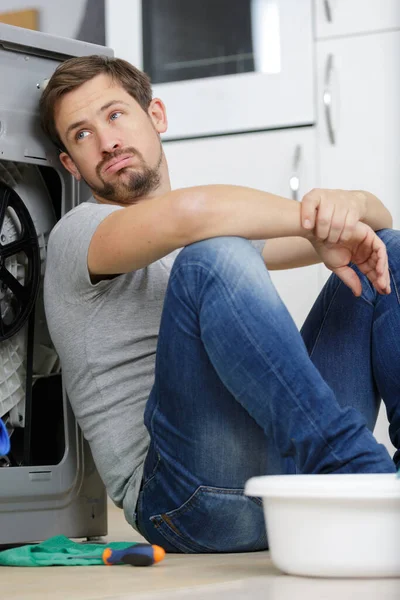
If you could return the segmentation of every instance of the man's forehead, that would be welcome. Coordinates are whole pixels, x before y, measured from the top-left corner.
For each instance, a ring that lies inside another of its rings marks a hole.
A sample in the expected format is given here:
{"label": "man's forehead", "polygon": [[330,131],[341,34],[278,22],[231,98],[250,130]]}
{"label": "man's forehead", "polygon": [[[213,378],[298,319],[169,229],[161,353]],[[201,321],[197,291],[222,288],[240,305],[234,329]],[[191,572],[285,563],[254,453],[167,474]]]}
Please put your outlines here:
{"label": "man's forehead", "polygon": [[59,102],[60,108],[64,109],[70,107],[77,108],[81,105],[82,107],[89,106],[99,100],[100,102],[111,93],[114,94],[120,95],[125,98],[129,95],[119,82],[113,80],[109,75],[101,74],[86,82],[80,86],[63,95]]}
{"label": "man's forehead", "polygon": [[77,116],[85,114],[86,118],[99,109],[112,98],[117,101],[133,102],[134,100],[126,91],[118,81],[114,81],[109,75],[101,74],[63,95],[56,104],[55,109],[55,117],[62,129],[66,129],[72,120],[76,120]]}

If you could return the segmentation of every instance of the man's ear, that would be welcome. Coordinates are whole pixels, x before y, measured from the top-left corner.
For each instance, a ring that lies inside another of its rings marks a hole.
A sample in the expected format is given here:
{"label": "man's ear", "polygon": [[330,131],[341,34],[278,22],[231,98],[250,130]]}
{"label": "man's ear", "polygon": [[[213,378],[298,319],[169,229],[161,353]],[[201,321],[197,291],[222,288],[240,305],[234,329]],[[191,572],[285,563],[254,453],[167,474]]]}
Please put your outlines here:
{"label": "man's ear", "polygon": [[66,170],[71,173],[76,180],[79,181],[81,180],[81,175],[74,162],[69,155],[65,152],[61,152],[59,156],[60,161]]}
{"label": "man's ear", "polygon": [[147,110],[148,114],[152,121],[155,128],[158,133],[163,133],[167,130],[168,124],[166,110],[164,103],[158,98],[153,98]]}

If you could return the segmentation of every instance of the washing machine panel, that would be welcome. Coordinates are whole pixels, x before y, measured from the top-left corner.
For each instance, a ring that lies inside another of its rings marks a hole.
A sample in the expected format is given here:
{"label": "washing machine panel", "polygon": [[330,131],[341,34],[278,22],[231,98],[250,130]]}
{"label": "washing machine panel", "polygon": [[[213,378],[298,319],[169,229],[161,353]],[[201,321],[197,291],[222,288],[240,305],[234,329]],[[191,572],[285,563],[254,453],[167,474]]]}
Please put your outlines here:
{"label": "washing machine panel", "polygon": [[[70,57],[97,54],[113,56],[112,49],[0,24],[0,371],[0,416],[5,423],[10,436],[11,450],[7,456],[0,457],[0,545],[40,541],[52,536],[62,534],[71,537],[95,537],[107,534],[107,499],[105,489],[96,469],[90,450],[74,418],[62,380],[62,369],[48,333],[43,304],[43,276],[45,271],[47,242],[51,230],[62,215],[91,195],[85,183],[77,183],[60,165],[57,151],[45,137],[39,126],[38,103],[46,82],[60,62]],[[22,320],[24,303],[31,300],[25,292],[33,272],[38,282],[31,312]],[[35,251],[27,250],[24,242],[35,244]]]}

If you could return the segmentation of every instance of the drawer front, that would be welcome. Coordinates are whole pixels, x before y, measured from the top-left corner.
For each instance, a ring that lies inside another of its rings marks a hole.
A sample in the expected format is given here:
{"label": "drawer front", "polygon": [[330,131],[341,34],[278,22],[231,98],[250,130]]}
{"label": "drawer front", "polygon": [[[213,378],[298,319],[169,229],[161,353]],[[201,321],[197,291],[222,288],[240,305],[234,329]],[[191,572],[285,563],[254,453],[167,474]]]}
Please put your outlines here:
{"label": "drawer front", "polygon": [[317,39],[389,30],[400,29],[400,0],[314,0],[315,26],[315,31]]}

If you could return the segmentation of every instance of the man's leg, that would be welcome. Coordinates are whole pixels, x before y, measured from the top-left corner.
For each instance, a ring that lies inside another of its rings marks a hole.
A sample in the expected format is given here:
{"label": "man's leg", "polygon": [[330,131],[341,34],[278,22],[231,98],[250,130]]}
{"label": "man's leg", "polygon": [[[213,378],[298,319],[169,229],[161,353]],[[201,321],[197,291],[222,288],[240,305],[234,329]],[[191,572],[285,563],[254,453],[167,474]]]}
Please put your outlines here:
{"label": "man's leg", "polygon": [[[301,332],[312,360],[324,379],[334,392],[337,400],[341,406],[354,406],[365,416],[369,428],[373,430],[376,423],[381,397],[384,401],[390,425],[389,432],[392,443],[396,448],[400,448],[400,297],[400,231],[386,229],[378,232],[379,237],[386,243],[388,253],[392,292],[386,296],[379,295],[365,276],[355,268],[362,282],[363,290],[361,298],[355,298],[351,291],[335,275],[331,276],[306,320]],[[394,462],[400,467],[400,452],[396,451]]]}
{"label": "man's leg", "polygon": [[172,550],[191,552],[255,550],[266,547],[261,506],[258,500],[244,497],[242,493],[245,482],[251,476],[278,472],[320,473],[394,472],[394,465],[385,449],[377,444],[360,413],[352,408],[340,408],[333,393],[311,361],[297,328],[275,290],[261,257],[247,241],[240,238],[218,238],[194,244],[184,249],[176,260],[171,274],[162,317],[157,355],[155,384],[146,408],[145,421],[151,435],[151,448],[146,462],[144,483],[138,505],[138,523],[141,531],[150,540]]}

